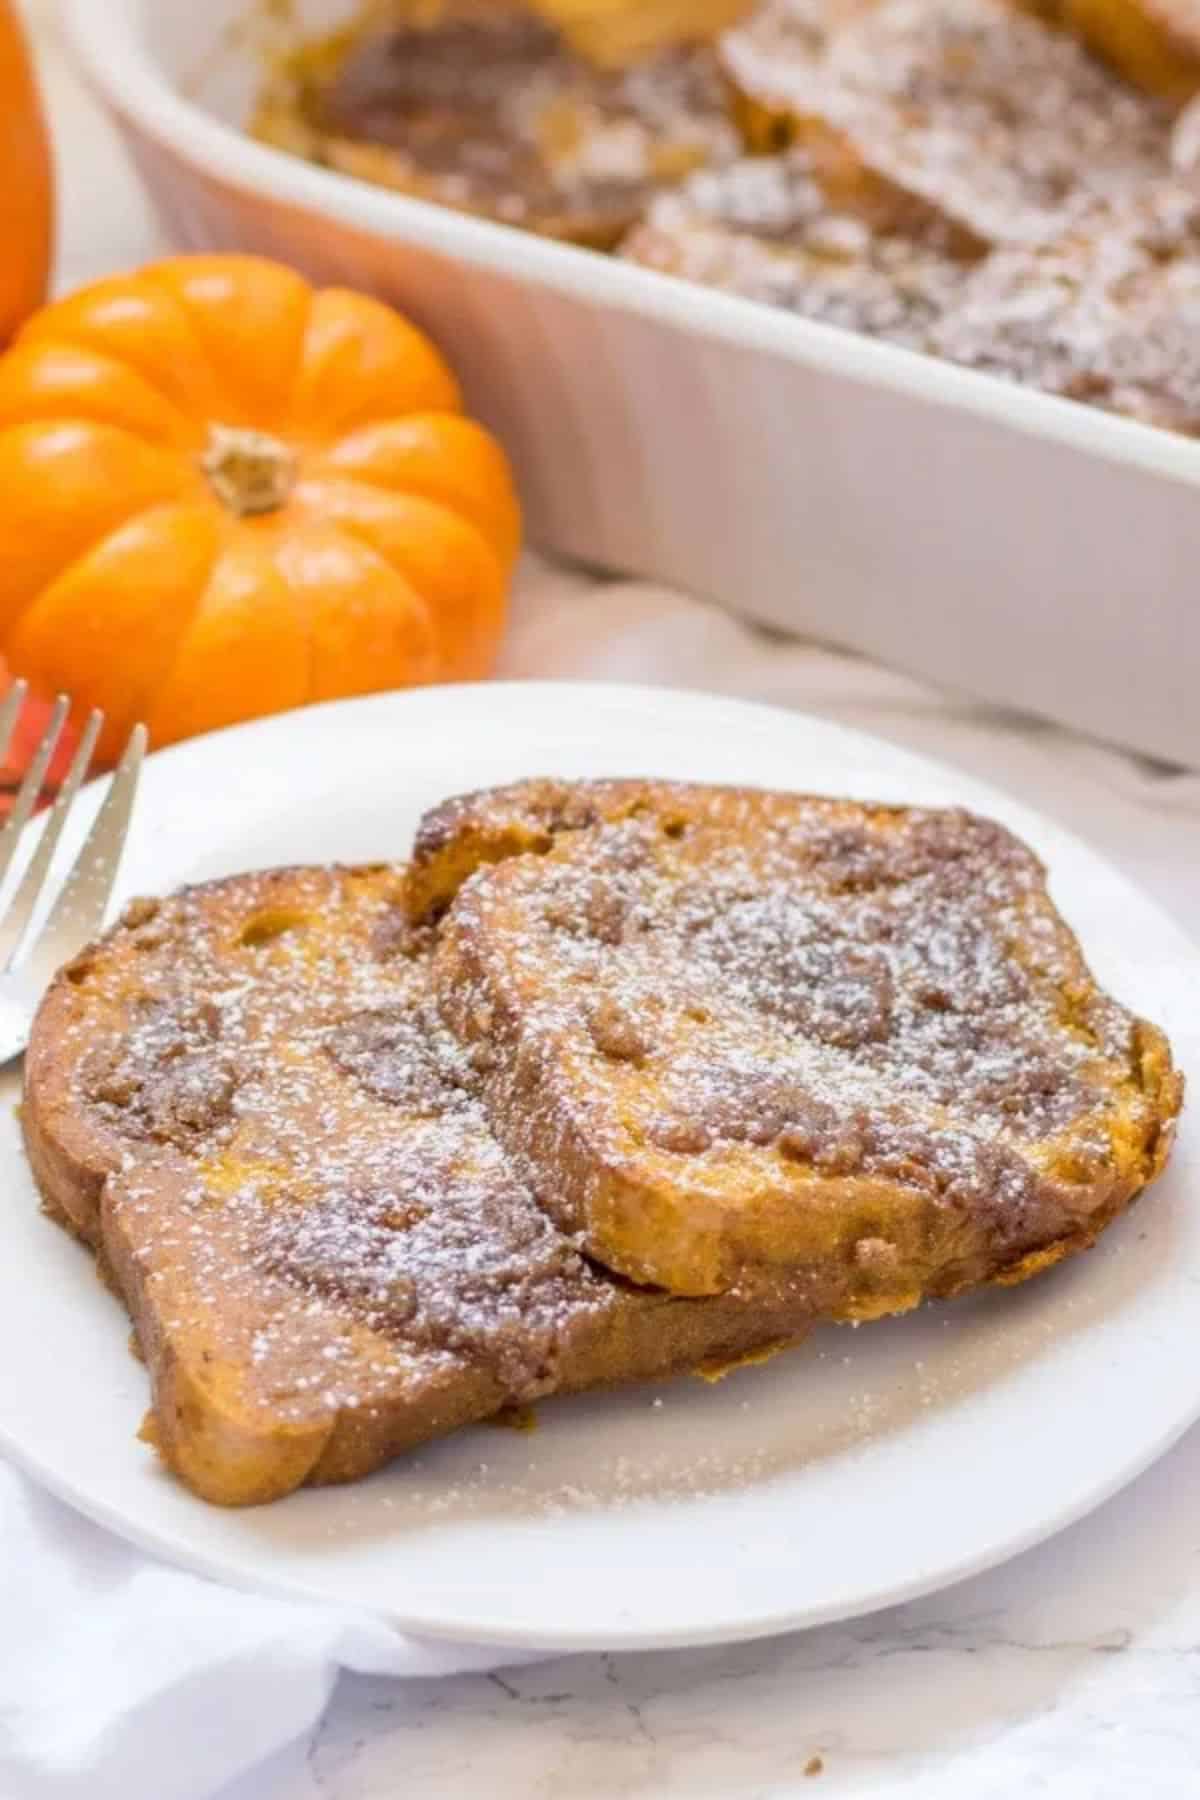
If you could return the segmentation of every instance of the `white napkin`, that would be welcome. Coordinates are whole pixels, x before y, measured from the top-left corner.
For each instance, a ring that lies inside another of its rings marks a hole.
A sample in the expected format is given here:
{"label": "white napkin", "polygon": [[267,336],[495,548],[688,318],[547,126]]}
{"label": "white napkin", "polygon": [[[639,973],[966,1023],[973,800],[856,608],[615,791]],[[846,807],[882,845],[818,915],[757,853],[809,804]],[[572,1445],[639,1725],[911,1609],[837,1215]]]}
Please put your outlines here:
{"label": "white napkin", "polygon": [[[401,1677],[426,1677],[515,1663],[514,1655],[408,1639],[374,1620],[243,1593],[161,1566],[88,1524],[0,1464],[0,1795],[13,1800],[203,1800],[314,1725],[342,1668]],[[1089,836],[1183,919],[1200,916],[1200,776],[1162,770],[1042,726],[952,702],[901,676],[816,647],[768,638],[693,600],[639,583],[596,583],[530,562],[523,573],[504,673],[514,676],[628,679],[696,687],[805,706],[971,768]]]}
{"label": "white napkin", "polygon": [[322,1713],[339,1669],[425,1678],[521,1661],[479,1649],[411,1640],[373,1620],[306,1605],[253,1596],[159,1565],[75,1514],[0,1463],[0,1794],[15,1800],[205,1800],[233,1778],[307,1731]]}

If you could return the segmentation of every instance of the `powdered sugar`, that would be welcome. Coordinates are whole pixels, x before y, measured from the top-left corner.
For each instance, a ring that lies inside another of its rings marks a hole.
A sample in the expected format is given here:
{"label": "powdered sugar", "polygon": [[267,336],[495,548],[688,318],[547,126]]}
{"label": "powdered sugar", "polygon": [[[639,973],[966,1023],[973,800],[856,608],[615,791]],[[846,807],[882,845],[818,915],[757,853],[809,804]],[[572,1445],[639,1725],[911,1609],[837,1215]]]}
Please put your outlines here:
{"label": "powdered sugar", "polygon": [[814,177],[811,158],[799,151],[786,157],[746,159],[696,178],[679,193],[662,196],[651,206],[646,223],[628,238],[622,254],[643,265],[787,308],[812,319],[922,348],[932,324],[947,308],[964,280],[963,265],[936,245],[872,231],[863,220],[831,207]]}
{"label": "powdered sugar", "polygon": [[964,285],[959,302],[934,328],[929,347],[954,360],[1054,392],[1090,401],[1171,429],[1200,431],[1200,231],[1196,198],[1187,194],[1176,211],[1185,215],[1167,235],[1172,248],[1165,254],[1153,230],[1078,238],[1027,251],[995,253]]}
{"label": "powdered sugar", "polygon": [[[814,53],[804,41],[771,61],[769,102],[801,120],[803,137],[833,133],[844,157],[857,158],[876,179],[873,204],[887,207],[877,178],[894,184],[897,199],[917,200],[984,245],[1043,242],[1094,209],[1136,204],[1145,187],[1168,171],[1170,118],[1166,109],[1124,87],[1071,38],[993,0],[887,0],[842,23]],[[769,8],[762,28],[775,38],[780,22]]]}

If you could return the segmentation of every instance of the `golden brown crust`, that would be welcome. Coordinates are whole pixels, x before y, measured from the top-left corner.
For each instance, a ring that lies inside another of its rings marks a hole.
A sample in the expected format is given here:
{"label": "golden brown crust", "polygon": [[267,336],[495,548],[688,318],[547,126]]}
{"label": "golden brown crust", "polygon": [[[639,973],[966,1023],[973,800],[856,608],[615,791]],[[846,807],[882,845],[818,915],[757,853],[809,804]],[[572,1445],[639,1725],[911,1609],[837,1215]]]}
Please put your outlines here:
{"label": "golden brown crust", "polygon": [[655,784],[539,782],[448,804],[421,826],[409,884],[413,907],[445,911],[434,964],[442,1015],[478,1059],[491,1123],[549,1211],[604,1264],[677,1293],[709,1294],[783,1268],[803,1274],[823,1316],[865,1318],[915,1305],[924,1295],[955,1293],[1087,1244],[1156,1172],[1180,1095],[1163,1038],[1100,993],[1046,892],[1041,866],[1007,832],[975,818],[817,799]]}
{"label": "golden brown crust", "polygon": [[1076,36],[1136,87],[1176,105],[1185,102],[1200,90],[1200,21],[1191,5],[1174,0],[1027,0],[1028,10]]}

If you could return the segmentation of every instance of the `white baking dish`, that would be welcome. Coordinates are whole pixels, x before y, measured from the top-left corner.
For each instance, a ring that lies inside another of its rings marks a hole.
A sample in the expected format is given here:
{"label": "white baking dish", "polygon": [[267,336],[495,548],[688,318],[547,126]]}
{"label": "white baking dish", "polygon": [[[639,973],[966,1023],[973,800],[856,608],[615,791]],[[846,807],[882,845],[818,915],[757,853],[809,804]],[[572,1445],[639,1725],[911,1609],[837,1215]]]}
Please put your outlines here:
{"label": "white baking dish", "polygon": [[[289,259],[316,277],[372,288],[413,312],[438,338],[517,461],[534,540],[559,552],[684,585],[768,624],[811,633],[1005,705],[1024,707],[1158,756],[1200,764],[1200,445],[636,268],[372,188],[254,144],[239,132],[259,66],[251,35],[240,29],[253,0],[63,0],[66,32],[93,83],[121,124],[170,234],[184,247],[252,248]],[[324,29],[348,17],[356,0],[302,0],[292,8],[299,29]]]}

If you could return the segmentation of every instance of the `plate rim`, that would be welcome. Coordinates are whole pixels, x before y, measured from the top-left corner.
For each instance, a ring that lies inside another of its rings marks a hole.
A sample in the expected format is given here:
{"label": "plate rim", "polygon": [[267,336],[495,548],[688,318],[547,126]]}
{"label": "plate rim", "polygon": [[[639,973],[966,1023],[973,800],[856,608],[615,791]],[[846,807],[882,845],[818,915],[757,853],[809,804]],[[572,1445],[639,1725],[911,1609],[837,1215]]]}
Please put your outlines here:
{"label": "plate rim", "polygon": [[240,1568],[197,1549],[181,1549],[165,1536],[130,1525],[108,1506],[80,1500],[67,1483],[60,1482],[14,1448],[6,1430],[0,1424],[0,1453],[50,1495],[127,1546],[154,1557],[159,1563],[250,1595],[359,1617],[388,1627],[414,1640],[543,1655],[548,1660],[558,1655],[649,1652],[707,1648],[760,1641],[873,1616],[956,1587],[1005,1566],[1060,1535],[1104,1507],[1170,1453],[1200,1418],[1200,1395],[1195,1412],[1105,1485],[1036,1527],[939,1573],[894,1586],[884,1597],[866,1598],[849,1606],[838,1604],[758,1615],[741,1623],[732,1620],[706,1628],[657,1629],[615,1628],[601,1639],[594,1631],[563,1628],[546,1634],[494,1624],[471,1629],[453,1622],[435,1624],[391,1606],[374,1613],[299,1581],[241,1572]]}

